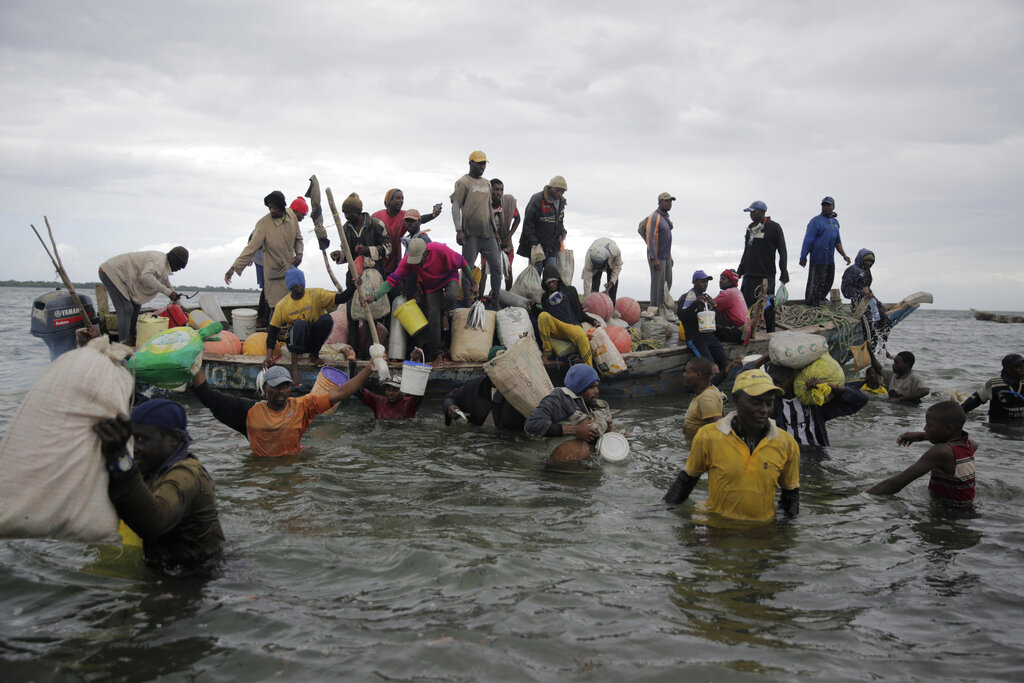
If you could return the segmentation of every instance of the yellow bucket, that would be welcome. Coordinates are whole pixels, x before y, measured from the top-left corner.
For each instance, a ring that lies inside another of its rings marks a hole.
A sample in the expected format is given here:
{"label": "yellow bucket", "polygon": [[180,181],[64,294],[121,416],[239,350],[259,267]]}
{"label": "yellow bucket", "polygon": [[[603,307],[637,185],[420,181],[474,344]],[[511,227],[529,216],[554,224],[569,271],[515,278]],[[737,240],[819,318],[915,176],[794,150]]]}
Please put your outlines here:
{"label": "yellow bucket", "polygon": [[[158,333],[168,329],[169,323],[169,319],[165,317],[146,314],[138,317],[136,336],[136,342],[137,348],[141,346]],[[127,344],[127,339],[122,341]]]}
{"label": "yellow bucket", "polygon": [[403,327],[410,336],[414,336],[427,326],[428,322],[415,300],[410,300],[396,309],[394,313]]}

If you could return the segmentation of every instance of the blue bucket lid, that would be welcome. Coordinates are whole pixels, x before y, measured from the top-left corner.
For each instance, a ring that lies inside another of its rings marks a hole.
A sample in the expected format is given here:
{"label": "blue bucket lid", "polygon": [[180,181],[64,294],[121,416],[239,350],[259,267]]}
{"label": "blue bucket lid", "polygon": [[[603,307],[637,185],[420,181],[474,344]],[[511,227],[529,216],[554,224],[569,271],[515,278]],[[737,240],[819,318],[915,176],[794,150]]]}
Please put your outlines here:
{"label": "blue bucket lid", "polygon": [[410,361],[404,361],[403,365],[408,366],[415,368],[421,368],[432,369],[432,365]]}
{"label": "blue bucket lid", "polygon": [[326,379],[336,385],[339,386],[350,380],[347,374],[339,369],[328,366],[324,366],[319,373]]}

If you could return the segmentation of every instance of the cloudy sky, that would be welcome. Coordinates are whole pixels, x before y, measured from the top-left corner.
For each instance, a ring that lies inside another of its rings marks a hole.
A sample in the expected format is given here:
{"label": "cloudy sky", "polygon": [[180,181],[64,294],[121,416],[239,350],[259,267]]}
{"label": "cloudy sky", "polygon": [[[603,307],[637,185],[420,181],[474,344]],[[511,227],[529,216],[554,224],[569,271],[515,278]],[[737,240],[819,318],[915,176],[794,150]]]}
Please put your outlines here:
{"label": "cloudy sky", "polygon": [[[483,149],[490,161],[486,177],[499,177],[523,205],[556,173],[568,179],[567,244],[580,256],[595,237],[618,240],[626,262],[620,294],[646,298],[649,276],[636,226],[663,190],[676,194],[673,295],[680,295],[694,268],[715,272],[738,265],[748,203],[761,198],[784,229],[791,249],[791,292],[801,297],[807,272],[795,264],[804,231],[824,195],[835,196],[846,251],[875,250],[875,290],[889,301],[923,289],[935,295],[935,307],[1021,310],[1024,276],[1016,200],[1024,175],[1024,2],[685,2],[340,2],[50,2],[6,0],[0,6],[0,175],[3,206],[0,279],[48,279],[53,269],[28,226],[49,217],[73,280],[95,280],[97,264],[116,253],[184,244],[193,257],[174,283],[218,284],[264,210],[262,198],[276,188],[291,198],[303,193],[313,172],[339,199],[355,190],[374,212],[391,186],[404,189],[407,210],[444,202],[444,215],[431,224],[433,238],[454,244],[448,197],[472,150]],[[331,286],[310,233],[305,268],[310,285]],[[251,268],[234,284],[255,286]]]}

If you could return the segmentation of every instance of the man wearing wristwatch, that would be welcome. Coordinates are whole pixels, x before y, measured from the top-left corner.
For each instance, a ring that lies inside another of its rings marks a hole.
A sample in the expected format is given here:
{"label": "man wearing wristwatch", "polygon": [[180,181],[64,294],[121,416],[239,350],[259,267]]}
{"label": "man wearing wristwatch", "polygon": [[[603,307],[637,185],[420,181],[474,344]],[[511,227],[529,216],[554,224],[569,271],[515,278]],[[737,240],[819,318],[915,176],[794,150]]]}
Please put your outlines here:
{"label": "man wearing wristwatch", "polygon": [[[100,422],[95,426],[109,475],[108,493],[119,515],[129,527],[141,537],[146,563],[166,568],[181,567],[195,569],[218,554],[225,540],[219,521],[212,478],[203,466],[188,450],[192,440],[187,430],[187,416],[180,405],[165,399],[153,399],[136,407],[129,418],[123,414]],[[134,436],[134,458],[127,452],[126,443]]]}

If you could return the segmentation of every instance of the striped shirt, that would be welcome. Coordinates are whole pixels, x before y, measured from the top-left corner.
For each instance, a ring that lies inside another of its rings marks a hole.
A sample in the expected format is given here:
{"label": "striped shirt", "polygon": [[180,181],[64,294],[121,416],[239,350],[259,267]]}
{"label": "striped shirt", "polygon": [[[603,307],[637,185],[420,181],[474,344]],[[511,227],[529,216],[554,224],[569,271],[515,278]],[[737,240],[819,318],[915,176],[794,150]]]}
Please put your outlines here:
{"label": "striped shirt", "polygon": [[966,432],[963,432],[960,437],[948,442],[953,452],[955,460],[955,470],[952,476],[939,471],[932,471],[928,487],[931,495],[944,501],[962,505],[971,503],[975,496],[975,477],[974,448]]}

